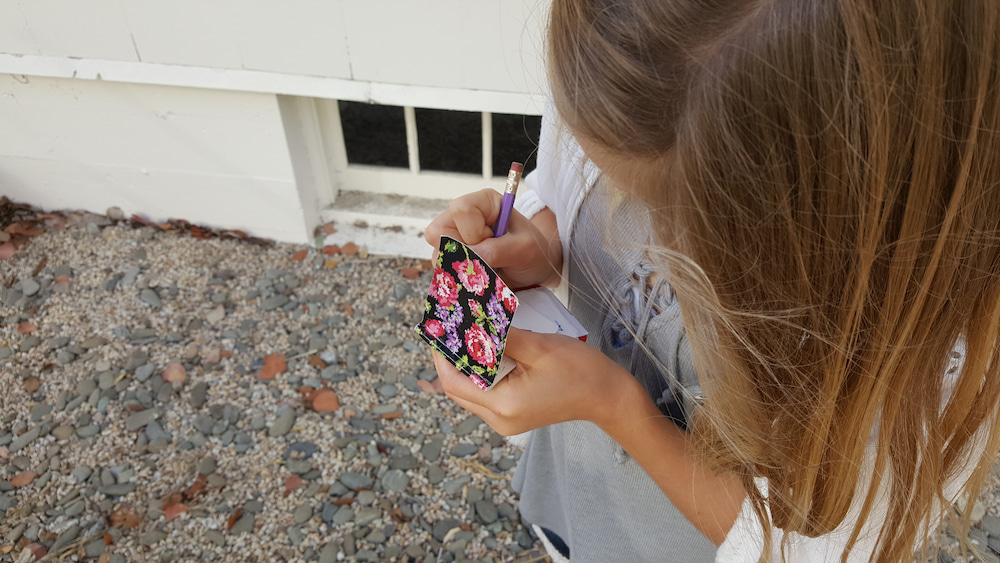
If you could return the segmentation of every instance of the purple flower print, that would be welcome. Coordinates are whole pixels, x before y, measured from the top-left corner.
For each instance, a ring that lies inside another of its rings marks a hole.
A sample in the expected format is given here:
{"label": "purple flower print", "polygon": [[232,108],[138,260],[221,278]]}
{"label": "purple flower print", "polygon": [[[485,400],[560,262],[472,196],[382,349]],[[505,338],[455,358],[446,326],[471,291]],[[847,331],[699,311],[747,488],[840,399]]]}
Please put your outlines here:
{"label": "purple flower print", "polygon": [[490,321],[500,336],[505,336],[507,331],[508,319],[500,300],[495,294],[487,304],[487,313]]}
{"label": "purple flower print", "polygon": [[445,341],[445,346],[453,353],[457,354],[463,343],[457,332],[458,331],[449,331],[446,336]]}

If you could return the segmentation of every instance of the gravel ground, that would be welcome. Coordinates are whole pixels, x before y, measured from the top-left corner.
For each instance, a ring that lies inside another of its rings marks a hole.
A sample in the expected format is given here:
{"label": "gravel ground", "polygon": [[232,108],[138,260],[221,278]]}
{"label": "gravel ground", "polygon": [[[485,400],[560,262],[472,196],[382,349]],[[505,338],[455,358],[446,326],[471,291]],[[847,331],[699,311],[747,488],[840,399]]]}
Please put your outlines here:
{"label": "gravel ground", "polygon": [[440,394],[428,349],[413,332],[429,281],[428,261],[368,256],[364,249],[343,249],[356,255],[327,255],[311,247],[194,238],[188,234],[85,215],[75,226],[34,236],[0,267],[0,561],[66,560],[133,561],[544,561],[540,544],[519,521],[510,480],[519,450]]}
{"label": "gravel ground", "polygon": [[[69,223],[75,226],[34,236],[10,258],[0,262],[0,561],[92,560],[102,563],[132,561],[548,561],[540,545],[518,518],[510,478],[520,451],[439,393],[429,353],[410,328],[419,320],[431,264],[413,259],[367,256],[363,248],[330,255],[310,247],[195,238],[187,234],[84,214]],[[994,474],[974,508],[973,544],[987,550],[976,561],[999,562],[1000,542],[1000,480]],[[962,561],[950,531],[943,531],[938,562]]]}

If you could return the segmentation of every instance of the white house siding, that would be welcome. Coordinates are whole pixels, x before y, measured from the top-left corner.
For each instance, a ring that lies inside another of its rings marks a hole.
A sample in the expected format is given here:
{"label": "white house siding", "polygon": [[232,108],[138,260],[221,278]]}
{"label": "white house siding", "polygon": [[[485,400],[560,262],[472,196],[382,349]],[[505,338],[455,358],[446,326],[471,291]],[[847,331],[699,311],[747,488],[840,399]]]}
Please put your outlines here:
{"label": "white house siding", "polygon": [[0,0],[0,194],[47,208],[82,208],[100,212],[112,205],[160,219],[174,217],[287,241],[306,242],[318,221],[334,216],[329,207],[338,189],[396,193],[427,198],[448,198],[483,185],[483,179],[415,174],[412,184],[396,170],[382,172],[346,165],[341,138],[329,130],[338,99],[406,106],[508,113],[539,114],[546,93],[542,41],[548,0],[88,0]]}
{"label": "white house siding", "polygon": [[278,108],[273,95],[93,81],[0,75],[0,122],[5,134],[0,135],[0,192],[16,200],[29,202],[47,209],[76,208],[102,212],[112,205],[156,219],[181,218],[200,224],[251,230],[255,235],[300,243],[309,240]]}

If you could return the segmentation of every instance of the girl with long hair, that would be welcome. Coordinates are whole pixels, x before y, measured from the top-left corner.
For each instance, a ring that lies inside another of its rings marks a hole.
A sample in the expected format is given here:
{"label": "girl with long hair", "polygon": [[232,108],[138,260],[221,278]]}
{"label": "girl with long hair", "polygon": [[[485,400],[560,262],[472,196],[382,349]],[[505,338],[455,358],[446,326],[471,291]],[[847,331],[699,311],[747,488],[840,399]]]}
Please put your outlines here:
{"label": "girl with long hair", "polygon": [[506,351],[519,368],[485,394],[441,358],[434,360],[448,396],[507,436],[533,429],[515,477],[524,518],[573,561],[910,561],[945,519],[965,531],[969,519],[950,508],[960,494],[976,495],[1000,448],[998,421],[1000,308],[1000,10],[989,0],[552,0],[548,48],[553,103],[546,115],[536,173],[506,236],[490,239],[500,197],[488,190],[459,199],[426,230],[429,243],[444,233],[470,244],[512,287],[565,282],[571,310],[592,333],[587,345],[565,337],[511,331]]}

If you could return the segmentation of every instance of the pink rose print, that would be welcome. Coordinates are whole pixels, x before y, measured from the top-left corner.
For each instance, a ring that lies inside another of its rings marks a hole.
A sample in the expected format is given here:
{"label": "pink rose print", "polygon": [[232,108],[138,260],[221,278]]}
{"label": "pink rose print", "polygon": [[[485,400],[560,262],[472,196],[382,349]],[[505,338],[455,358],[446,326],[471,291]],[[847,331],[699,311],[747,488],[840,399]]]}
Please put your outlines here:
{"label": "pink rose print", "polygon": [[436,268],[432,278],[432,283],[429,292],[438,302],[442,307],[448,307],[457,302],[458,296],[458,290],[457,285],[453,277],[441,268]]}
{"label": "pink rose print", "polygon": [[460,281],[465,288],[476,295],[481,296],[488,287],[490,283],[489,276],[480,261],[475,259],[456,262],[453,265]]}
{"label": "pink rose print", "polygon": [[495,364],[497,359],[494,345],[490,337],[482,327],[474,324],[465,332],[465,343],[472,358],[485,367],[492,368]]}
{"label": "pink rose print", "polygon": [[475,317],[477,316],[481,317],[486,315],[481,304],[475,300],[469,298],[468,303],[469,309]]}
{"label": "pink rose print", "polygon": [[468,374],[469,379],[473,381],[479,388],[485,391],[489,388],[489,384],[483,379],[479,376],[473,373],[474,374]]}
{"label": "pink rose print", "polygon": [[496,287],[496,295],[500,298],[508,312],[513,313],[517,306],[517,300],[512,290],[497,276]]}
{"label": "pink rose print", "polygon": [[440,321],[432,319],[428,319],[425,324],[424,329],[427,334],[433,338],[438,338],[442,336],[445,332],[444,326]]}

